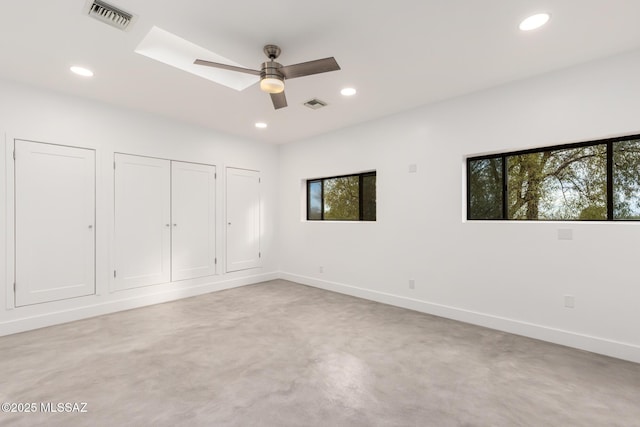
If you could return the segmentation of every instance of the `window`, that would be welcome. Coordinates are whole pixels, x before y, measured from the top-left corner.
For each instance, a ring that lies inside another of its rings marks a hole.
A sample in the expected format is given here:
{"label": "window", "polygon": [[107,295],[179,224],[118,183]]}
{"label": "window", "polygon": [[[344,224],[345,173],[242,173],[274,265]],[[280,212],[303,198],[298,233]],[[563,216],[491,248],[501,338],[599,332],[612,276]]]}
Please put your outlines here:
{"label": "window", "polygon": [[358,221],[376,221],[376,171],[358,174],[307,180],[307,220]]}
{"label": "window", "polygon": [[640,220],[640,139],[616,142],[613,147],[612,170],[613,210],[613,219]]}
{"label": "window", "polygon": [[502,212],[503,198],[503,173],[502,168],[503,162],[503,158],[488,158],[486,159],[471,160],[468,162],[469,186],[469,219],[501,219],[503,214]]}
{"label": "window", "polygon": [[640,220],[640,135],[560,146],[471,158],[467,159],[467,219],[496,220]]}

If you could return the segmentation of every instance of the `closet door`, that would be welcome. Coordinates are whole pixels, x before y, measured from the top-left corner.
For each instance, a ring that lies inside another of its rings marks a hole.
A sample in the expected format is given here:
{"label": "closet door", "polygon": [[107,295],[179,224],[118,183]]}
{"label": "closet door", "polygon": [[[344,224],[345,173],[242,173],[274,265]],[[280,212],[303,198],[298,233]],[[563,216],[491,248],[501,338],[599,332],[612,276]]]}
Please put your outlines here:
{"label": "closet door", "polygon": [[226,249],[226,271],[229,272],[258,267],[261,265],[260,242],[260,179],[258,171],[230,168],[226,169],[226,220],[227,224]]}
{"label": "closet door", "polygon": [[15,280],[16,284],[15,301],[16,307],[95,294],[95,150],[16,140],[15,145]]}
{"label": "closet door", "polygon": [[216,170],[215,166],[172,161],[172,280],[181,280],[213,275],[216,273],[215,221],[215,198]]}
{"label": "closet door", "polygon": [[171,215],[170,210],[170,161],[166,160],[121,154],[115,154],[115,257],[114,288],[119,290],[170,282],[170,272]]}

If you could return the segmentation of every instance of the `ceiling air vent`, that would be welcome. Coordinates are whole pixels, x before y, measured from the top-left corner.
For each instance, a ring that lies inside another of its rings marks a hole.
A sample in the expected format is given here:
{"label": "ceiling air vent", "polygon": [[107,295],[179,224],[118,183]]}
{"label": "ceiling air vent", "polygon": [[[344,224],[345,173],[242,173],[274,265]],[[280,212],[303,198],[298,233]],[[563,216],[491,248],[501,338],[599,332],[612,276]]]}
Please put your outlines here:
{"label": "ceiling air vent", "polygon": [[99,0],[89,0],[86,8],[88,15],[105,23],[122,30],[126,30],[134,19],[133,15],[118,8]]}
{"label": "ceiling air vent", "polygon": [[304,103],[304,105],[308,107],[309,108],[316,110],[321,108],[327,106],[327,103],[316,98],[314,98]]}

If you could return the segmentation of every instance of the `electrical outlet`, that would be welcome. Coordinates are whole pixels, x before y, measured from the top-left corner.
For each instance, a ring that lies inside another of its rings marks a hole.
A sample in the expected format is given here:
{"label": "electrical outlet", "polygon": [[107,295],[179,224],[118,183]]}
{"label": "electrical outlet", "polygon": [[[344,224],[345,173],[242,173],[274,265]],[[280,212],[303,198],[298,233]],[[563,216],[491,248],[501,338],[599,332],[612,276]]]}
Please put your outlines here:
{"label": "electrical outlet", "polygon": [[564,307],[567,308],[571,308],[571,309],[575,308],[575,299],[573,295],[565,295],[564,298]]}
{"label": "electrical outlet", "polygon": [[409,288],[411,289],[415,289],[415,280],[411,279],[409,281]]}
{"label": "electrical outlet", "polygon": [[324,272],[324,268],[323,266],[319,266],[319,273],[323,273]]}

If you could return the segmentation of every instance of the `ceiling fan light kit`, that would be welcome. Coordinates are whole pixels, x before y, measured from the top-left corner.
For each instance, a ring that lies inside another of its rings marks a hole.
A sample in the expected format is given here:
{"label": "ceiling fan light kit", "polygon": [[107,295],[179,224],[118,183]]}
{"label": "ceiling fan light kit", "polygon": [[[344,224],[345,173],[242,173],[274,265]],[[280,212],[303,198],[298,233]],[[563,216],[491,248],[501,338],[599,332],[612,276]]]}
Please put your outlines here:
{"label": "ceiling fan light kit", "polygon": [[275,109],[279,109],[287,106],[287,103],[284,91],[284,83],[285,79],[289,79],[327,72],[341,70],[336,60],[332,57],[287,66],[283,66],[274,60],[281,54],[281,50],[277,45],[269,44],[263,47],[264,54],[270,59],[263,63],[260,71],[213,62],[201,59],[195,59],[194,64],[218,68],[260,76],[260,86],[261,90],[271,95],[272,102]]}
{"label": "ceiling fan light kit", "polygon": [[261,79],[260,86],[261,90],[267,93],[273,94],[280,93],[284,91],[284,81],[281,79],[273,77],[266,77]]}

